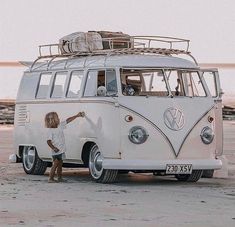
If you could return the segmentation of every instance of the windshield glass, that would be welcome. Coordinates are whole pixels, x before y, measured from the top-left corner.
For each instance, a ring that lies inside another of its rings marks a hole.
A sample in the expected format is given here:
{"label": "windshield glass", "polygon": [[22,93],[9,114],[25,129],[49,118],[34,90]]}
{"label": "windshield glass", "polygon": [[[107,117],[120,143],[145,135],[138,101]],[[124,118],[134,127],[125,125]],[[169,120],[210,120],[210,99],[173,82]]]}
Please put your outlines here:
{"label": "windshield glass", "polygon": [[205,97],[206,93],[203,85],[199,75],[197,71],[179,70],[164,70],[166,75],[167,80],[169,84],[172,95],[177,96],[200,97]]}
{"label": "windshield glass", "polygon": [[159,69],[155,70],[151,70],[131,69],[122,69],[121,71],[121,75],[122,91],[124,95],[143,96],[149,95],[154,96],[168,96],[169,94],[163,71]]}
{"label": "windshield glass", "polygon": [[202,83],[199,75],[197,71],[182,70],[158,69],[121,69],[120,76],[121,74],[122,91],[123,95],[130,96],[158,96],[162,97],[167,96],[177,96],[200,97],[205,97],[206,93],[204,87]]}

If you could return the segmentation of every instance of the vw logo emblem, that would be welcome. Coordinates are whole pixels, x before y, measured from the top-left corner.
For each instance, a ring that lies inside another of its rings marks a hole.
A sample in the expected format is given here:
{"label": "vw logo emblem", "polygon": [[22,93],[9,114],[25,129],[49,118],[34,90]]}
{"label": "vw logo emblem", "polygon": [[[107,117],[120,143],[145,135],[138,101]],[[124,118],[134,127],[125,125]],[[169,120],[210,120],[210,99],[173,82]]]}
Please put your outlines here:
{"label": "vw logo emblem", "polygon": [[172,130],[176,131],[181,130],[184,126],[185,122],[184,115],[182,111],[176,108],[170,107],[164,113],[164,122],[167,127]]}

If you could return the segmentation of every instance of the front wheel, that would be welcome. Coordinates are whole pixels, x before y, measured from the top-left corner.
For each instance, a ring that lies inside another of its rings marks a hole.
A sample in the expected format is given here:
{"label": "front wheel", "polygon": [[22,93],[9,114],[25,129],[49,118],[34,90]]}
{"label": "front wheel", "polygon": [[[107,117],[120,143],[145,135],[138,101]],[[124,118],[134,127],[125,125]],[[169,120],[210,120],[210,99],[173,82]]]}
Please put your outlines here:
{"label": "front wheel", "polygon": [[27,174],[38,175],[43,175],[45,172],[47,168],[47,163],[43,161],[39,158],[35,147],[31,147],[31,146],[29,147],[24,147],[22,157],[23,166],[24,170]]}
{"label": "front wheel", "polygon": [[117,176],[118,172],[118,170],[111,170],[103,169],[102,163],[103,159],[102,155],[97,145],[93,145],[90,150],[89,159],[89,170],[92,177],[96,182],[103,183],[110,183],[114,182]]}
{"label": "front wheel", "polygon": [[179,174],[174,176],[176,177],[178,181],[191,182],[196,182],[201,178],[203,171],[204,170],[193,170],[191,174]]}

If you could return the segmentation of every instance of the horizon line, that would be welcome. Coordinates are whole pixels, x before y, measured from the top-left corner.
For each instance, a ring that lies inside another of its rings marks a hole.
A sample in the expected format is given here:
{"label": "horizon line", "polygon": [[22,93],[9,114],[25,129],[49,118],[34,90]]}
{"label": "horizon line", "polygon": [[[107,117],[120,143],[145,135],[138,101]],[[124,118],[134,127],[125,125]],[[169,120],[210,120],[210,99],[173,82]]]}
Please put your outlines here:
{"label": "horizon line", "polygon": [[[235,63],[224,63],[218,62],[216,63],[198,63],[199,66],[204,67],[210,67],[227,68],[235,68]],[[27,67],[24,64],[19,61],[0,61],[0,67]]]}

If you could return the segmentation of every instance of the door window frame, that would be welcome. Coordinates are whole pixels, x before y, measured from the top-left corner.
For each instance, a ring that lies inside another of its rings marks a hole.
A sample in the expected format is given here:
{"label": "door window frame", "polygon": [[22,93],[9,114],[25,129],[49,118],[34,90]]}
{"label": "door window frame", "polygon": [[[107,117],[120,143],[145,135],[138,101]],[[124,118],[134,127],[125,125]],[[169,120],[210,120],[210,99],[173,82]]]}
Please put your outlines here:
{"label": "door window frame", "polygon": [[[219,77],[218,70],[216,69],[211,69],[207,68],[209,69],[201,69],[200,71],[201,77],[204,81],[207,87],[209,93],[212,98],[221,98],[222,93]],[[212,96],[212,95],[208,86],[207,85],[206,81],[204,77],[204,72],[208,72],[211,73],[209,72],[213,73],[215,86],[216,92],[216,96]]]}
{"label": "door window frame", "polygon": [[[97,73],[97,80],[98,78],[98,72],[101,71],[105,71],[105,88],[106,86],[106,71],[109,70],[113,70],[115,72],[117,89],[117,96],[120,92],[119,89],[119,85],[120,81],[118,80],[118,76],[117,72],[118,72],[117,68],[113,67],[108,67],[106,68],[91,68],[87,69],[85,73],[84,74],[85,78],[84,79],[84,83],[83,90],[81,90],[81,96],[84,98],[95,98],[93,97],[98,98],[96,97],[100,98],[101,97],[96,95],[92,96],[85,96],[86,87],[87,85],[89,72],[96,71]],[[108,96],[101,96],[104,97],[110,97]]]}

